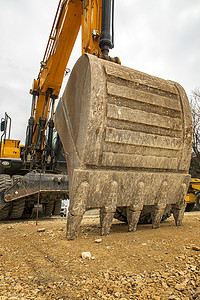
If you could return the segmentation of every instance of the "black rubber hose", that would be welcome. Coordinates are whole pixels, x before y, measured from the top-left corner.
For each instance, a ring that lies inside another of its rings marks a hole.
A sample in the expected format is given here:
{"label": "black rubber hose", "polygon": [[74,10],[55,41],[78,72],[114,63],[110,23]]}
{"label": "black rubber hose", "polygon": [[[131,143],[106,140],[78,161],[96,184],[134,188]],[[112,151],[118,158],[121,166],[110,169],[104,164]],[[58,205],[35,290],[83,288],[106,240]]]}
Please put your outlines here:
{"label": "black rubber hose", "polygon": [[111,0],[102,0],[102,22],[100,40],[99,45],[103,54],[108,55],[109,51],[112,47],[112,41],[110,33],[111,14]]}
{"label": "black rubber hose", "polygon": [[112,49],[114,46],[114,0],[112,0]]}

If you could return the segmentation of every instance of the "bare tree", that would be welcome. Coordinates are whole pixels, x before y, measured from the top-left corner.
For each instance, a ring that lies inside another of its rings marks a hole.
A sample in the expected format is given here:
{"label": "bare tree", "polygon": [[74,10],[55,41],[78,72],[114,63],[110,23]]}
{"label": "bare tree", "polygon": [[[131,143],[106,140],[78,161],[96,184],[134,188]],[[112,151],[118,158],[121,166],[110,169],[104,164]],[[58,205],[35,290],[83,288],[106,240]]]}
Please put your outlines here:
{"label": "bare tree", "polygon": [[190,99],[190,104],[192,113],[193,125],[193,147],[191,163],[190,168],[190,172],[192,176],[193,177],[200,178],[200,89],[194,89],[196,90],[192,91],[192,95]]}

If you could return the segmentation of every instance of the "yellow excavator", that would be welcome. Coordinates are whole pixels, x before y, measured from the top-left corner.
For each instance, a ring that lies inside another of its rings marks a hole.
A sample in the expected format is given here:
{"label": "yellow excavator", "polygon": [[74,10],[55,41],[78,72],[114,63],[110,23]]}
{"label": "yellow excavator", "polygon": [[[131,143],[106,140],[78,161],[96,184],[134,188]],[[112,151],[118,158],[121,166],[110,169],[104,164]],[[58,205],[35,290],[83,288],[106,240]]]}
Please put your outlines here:
{"label": "yellow excavator", "polygon": [[189,187],[188,192],[186,198],[186,204],[187,204],[186,208],[186,212],[188,212],[192,211],[196,204],[196,207],[199,211],[200,209],[200,179],[196,178],[191,178]]}
{"label": "yellow excavator", "polygon": [[[70,241],[76,237],[84,213],[87,209],[100,208],[100,216],[101,234],[105,236],[109,233],[113,218],[123,211],[127,218],[129,231],[135,231],[142,212],[147,210],[151,216],[153,229],[159,227],[164,212],[169,206],[173,213],[176,225],[181,225],[186,204],[186,195],[190,180],[188,172],[192,146],[192,122],[189,104],[186,94],[182,87],[177,83],[165,80],[122,66],[118,57],[112,58],[108,53],[113,47],[114,25],[114,0],[60,0],[38,77],[34,82],[31,92],[33,97],[31,113],[27,131],[25,148],[22,152],[22,159],[24,164],[34,170],[30,173],[41,189],[42,176],[53,170],[53,161],[54,153],[51,148],[53,136],[54,124],[62,143],[67,161],[67,167],[66,171],[69,177],[69,192],[70,204],[67,225],[67,237]],[[70,76],[65,90],[54,113],[55,101],[58,97],[71,53],[80,28],[82,32],[82,55],[75,64]],[[19,184],[4,191],[4,202],[13,202],[13,195],[20,193],[16,188]],[[63,190],[57,193],[67,193],[66,177],[51,177],[54,183],[63,183]],[[48,138],[44,139],[46,130]]]}
{"label": "yellow excavator", "polygon": [[[65,172],[66,166],[65,158],[62,154],[62,147],[58,136],[53,135],[53,131],[52,130],[51,144],[46,143],[50,141],[48,137],[46,140],[44,136],[42,142],[45,144],[37,151],[33,143],[28,149],[27,141],[25,146],[20,145],[20,140],[10,139],[11,123],[11,119],[6,112],[5,117],[1,119],[1,131],[2,131],[0,147],[0,220],[15,219],[23,217],[30,217],[32,213],[35,204],[42,204],[44,213],[47,217],[53,214],[57,215],[60,213],[61,201],[67,197],[68,193],[68,177]],[[35,154],[31,158],[31,154]]]}

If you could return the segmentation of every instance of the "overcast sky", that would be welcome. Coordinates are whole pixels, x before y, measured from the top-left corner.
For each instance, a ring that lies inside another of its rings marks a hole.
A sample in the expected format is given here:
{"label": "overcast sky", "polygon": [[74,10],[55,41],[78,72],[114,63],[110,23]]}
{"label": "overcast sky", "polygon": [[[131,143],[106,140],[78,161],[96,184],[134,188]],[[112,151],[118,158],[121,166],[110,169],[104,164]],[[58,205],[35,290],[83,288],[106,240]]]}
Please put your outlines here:
{"label": "overcast sky", "polygon": [[[115,0],[115,47],[109,55],[121,57],[122,65],[166,79],[177,81],[184,87],[189,97],[193,89],[200,87],[200,37],[199,33],[200,27],[200,0]],[[33,79],[37,77],[41,60],[42,60],[59,0],[0,0],[0,25],[1,33],[0,56],[0,91],[1,117],[4,117],[5,110],[12,118],[12,138],[20,139],[24,142],[26,126],[30,114],[31,98],[29,91],[32,85]],[[81,54],[80,38],[78,38],[69,66],[70,69]]]}

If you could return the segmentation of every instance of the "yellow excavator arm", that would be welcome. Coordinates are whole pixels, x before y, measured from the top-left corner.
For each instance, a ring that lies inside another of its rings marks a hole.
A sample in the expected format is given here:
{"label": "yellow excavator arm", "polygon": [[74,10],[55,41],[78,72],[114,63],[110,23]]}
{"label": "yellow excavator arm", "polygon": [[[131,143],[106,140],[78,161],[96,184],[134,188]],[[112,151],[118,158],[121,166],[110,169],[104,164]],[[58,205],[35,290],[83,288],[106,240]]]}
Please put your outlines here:
{"label": "yellow excavator arm", "polygon": [[[49,118],[50,135],[47,144],[49,149],[52,140],[53,120],[55,101],[58,98],[67,65],[78,34],[80,29],[82,30],[82,53],[86,53],[93,54],[99,57],[107,58],[109,49],[113,47],[113,42],[110,33],[110,23],[113,18],[114,0],[72,0],[60,0],[55,17],[45,52],[41,65],[38,78],[34,80],[33,86],[30,92],[33,96],[31,114],[27,131],[26,142],[26,156],[29,161],[33,159],[34,153],[37,153],[37,157],[41,157],[44,145],[45,132],[47,128],[47,123]],[[119,62],[117,58],[114,61]],[[102,17],[104,21],[102,25]],[[47,153],[48,157],[51,154]]]}
{"label": "yellow excavator arm", "polygon": [[93,0],[83,1],[78,0],[72,1],[60,0],[49,38],[45,53],[42,61],[38,79],[34,81],[32,92],[39,89],[40,93],[45,94],[48,89],[51,89],[51,94],[58,97],[62,83],[66,67],[68,62],[80,28],[82,25],[82,53],[86,52],[98,55],[102,52],[99,46],[99,41],[101,30],[101,16],[102,0],[91,1]]}
{"label": "yellow excavator arm", "polygon": [[100,51],[99,45],[99,41],[101,30],[101,17],[102,1],[98,0],[92,1],[93,0],[83,1],[78,0],[72,1],[60,0],[46,49],[41,65],[40,71],[38,77],[34,82],[31,94],[37,93],[38,96],[37,103],[34,109],[35,111],[35,122],[38,123],[41,116],[47,118],[49,110],[50,98],[58,98],[66,68],[79,31],[82,24],[82,52],[93,53],[99,55]]}

